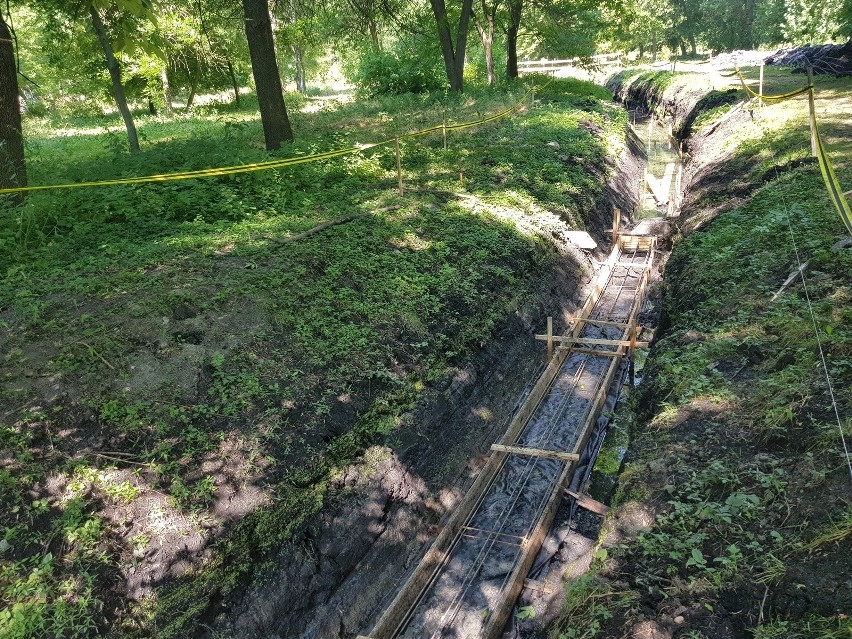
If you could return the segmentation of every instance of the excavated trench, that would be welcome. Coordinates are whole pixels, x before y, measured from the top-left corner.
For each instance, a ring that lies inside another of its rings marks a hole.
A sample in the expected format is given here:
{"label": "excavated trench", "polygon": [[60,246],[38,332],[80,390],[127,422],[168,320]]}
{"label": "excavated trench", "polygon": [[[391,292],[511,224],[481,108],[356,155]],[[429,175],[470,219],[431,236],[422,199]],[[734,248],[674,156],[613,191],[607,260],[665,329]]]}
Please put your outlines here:
{"label": "excavated trench", "polygon": [[[392,635],[405,638],[479,636],[488,624],[491,613],[498,610],[526,542],[532,538],[534,526],[538,522],[565,467],[565,461],[510,453],[489,488],[484,492],[475,511],[462,528],[452,550],[445,558],[445,564],[403,624],[405,628]],[[601,392],[606,392],[607,373],[612,361],[611,356],[588,353],[569,353],[544,397],[515,444],[518,448],[574,451],[583,445],[584,427]],[[589,319],[617,323],[627,323],[650,256],[648,251],[633,250],[616,265]],[[596,325],[586,322],[580,335],[583,339],[620,340],[624,329],[608,325]]]}
{"label": "excavated trench", "polygon": [[[341,498],[328,506],[302,537],[286,546],[262,583],[245,592],[222,625],[236,636],[280,638],[289,637],[336,638],[366,634],[417,562],[486,460],[490,443],[495,441],[540,372],[545,347],[531,338],[548,314],[562,320],[574,314],[589,293],[580,283],[589,281],[588,257],[573,249],[554,270],[553,279],[542,288],[539,305],[534,314],[511,317],[484,354],[430,394],[411,416],[422,436],[404,435],[393,451],[384,448],[370,473],[356,468],[339,479]],[[488,618],[483,613],[494,601],[520,548],[518,540],[529,532],[564,464],[557,460],[509,455],[499,479],[494,482],[450,558],[451,570],[415,607],[401,636],[474,636]],[[587,354],[569,356],[549,398],[521,435],[518,446],[547,447],[547,442],[560,441],[559,450],[571,450],[578,440],[577,418],[584,413],[610,359]],[[534,574],[557,580],[565,572],[564,551],[576,545],[569,534],[586,515],[570,498],[564,502],[533,566]],[[647,150],[633,133],[607,190],[607,201],[631,212],[638,210],[636,199]],[[620,321],[634,297],[631,284],[638,272],[627,264],[616,267],[612,277],[621,282],[605,292],[591,318]],[[585,486],[627,369],[620,367],[595,431],[574,472],[569,486],[576,491]],[[618,327],[586,325],[581,337],[617,339]],[[542,594],[545,605],[559,605],[557,591]],[[442,635],[440,629],[450,617],[460,630]],[[462,470],[460,479],[447,481],[447,471],[454,466]],[[469,451],[467,461],[453,459],[460,449]],[[641,315],[638,320],[647,325],[649,317]],[[477,573],[478,583],[470,579],[471,572]]]}

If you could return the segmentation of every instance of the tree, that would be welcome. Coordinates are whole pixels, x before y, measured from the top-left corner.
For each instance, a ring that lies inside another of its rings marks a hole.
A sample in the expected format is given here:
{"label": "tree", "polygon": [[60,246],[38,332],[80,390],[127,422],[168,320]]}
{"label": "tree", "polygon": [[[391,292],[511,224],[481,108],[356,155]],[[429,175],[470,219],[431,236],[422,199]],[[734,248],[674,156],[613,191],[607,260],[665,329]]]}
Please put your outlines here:
{"label": "tree", "polygon": [[[125,94],[125,88],[122,82],[122,70],[116,55],[126,49],[131,51],[135,48],[150,49],[143,27],[156,21],[151,0],[31,0],[29,4],[43,14],[44,28],[55,47],[52,57],[62,56],[59,51],[77,48],[85,51],[84,56],[88,59],[97,48],[91,38],[92,30],[100,46],[102,59],[100,66],[105,61],[111,79],[112,95],[125,123],[131,153],[139,150],[138,137]],[[91,28],[88,35],[82,30],[83,16],[87,16]],[[69,36],[73,43],[65,41]],[[63,57],[60,62],[67,62]]]}
{"label": "tree", "polygon": [[844,0],[840,9],[838,17],[839,25],[840,25],[836,35],[839,36],[852,39],[852,0]]}
{"label": "tree", "polygon": [[293,135],[283,97],[283,92],[276,59],[270,15],[267,0],[243,0],[246,33],[249,49],[267,150],[278,150],[282,141],[293,141]]}
{"label": "tree", "polygon": [[509,18],[507,29],[507,76],[509,80],[517,79],[518,75],[517,50],[517,40],[520,27],[523,8],[523,0],[508,0]]}
{"label": "tree", "polygon": [[842,5],[835,0],[786,0],[784,21],[782,28],[785,41],[796,45],[809,44],[821,44],[831,41],[834,35],[840,30]]}
{"label": "tree", "polygon": [[540,56],[552,58],[590,58],[595,52],[605,26],[598,0],[532,0],[529,4],[526,21],[529,26],[525,29],[525,40],[530,39],[535,53]]}
{"label": "tree", "polygon": [[453,43],[452,33],[446,6],[444,0],[430,0],[438,31],[439,41],[451,92],[463,92],[463,73],[469,25],[472,12],[472,0],[462,0],[461,10],[456,34],[455,47]]}
{"label": "tree", "polygon": [[700,34],[700,28],[702,21],[701,4],[700,0],[673,0],[673,6],[676,12],[676,24],[674,30],[678,38],[689,43],[690,52],[693,56],[697,55],[697,39]]}
{"label": "tree", "polygon": [[124,121],[128,137],[130,153],[137,153],[140,148],[135,124],[127,102],[121,78],[121,68],[115,56],[99,12],[93,2],[89,7],[93,27],[103,50],[107,65],[112,81],[113,94],[119,111]]}
{"label": "tree", "polygon": [[494,66],[493,45],[496,14],[501,3],[501,0],[495,0],[489,5],[487,0],[481,0],[481,20],[475,13],[473,16],[476,28],[479,34],[483,47],[485,56],[487,77],[489,86],[494,86],[496,79]]}
{"label": "tree", "polygon": [[0,188],[10,188],[26,186],[26,177],[17,74],[17,70],[11,33],[1,13],[0,16]]}

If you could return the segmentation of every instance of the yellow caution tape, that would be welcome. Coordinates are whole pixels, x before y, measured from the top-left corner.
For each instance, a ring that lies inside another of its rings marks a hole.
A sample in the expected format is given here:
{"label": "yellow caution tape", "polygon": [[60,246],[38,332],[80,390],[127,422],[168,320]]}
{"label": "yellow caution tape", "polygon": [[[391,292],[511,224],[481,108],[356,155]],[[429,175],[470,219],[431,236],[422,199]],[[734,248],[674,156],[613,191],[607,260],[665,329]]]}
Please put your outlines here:
{"label": "yellow caution tape", "polygon": [[815,129],[816,144],[818,161],[823,178],[831,200],[838,212],[848,232],[852,235],[852,211],[836,176],[822,141],[815,119],[812,119]]}
{"label": "yellow caution tape", "polygon": [[[768,96],[769,95],[760,95],[748,86],[744,77],[738,68],[734,75],[738,77],[742,86],[747,93],[753,97],[756,97],[768,103],[773,102],[778,102],[786,100],[808,92],[812,89],[812,85],[809,85],[802,88],[784,94]],[[725,76],[728,77],[735,77],[733,76]]]}
{"label": "yellow caution tape", "polygon": [[[330,159],[390,144],[398,140],[417,137],[442,130],[457,130],[480,125],[503,118],[519,109],[533,89],[529,89],[515,105],[494,115],[474,121],[456,124],[443,124],[378,142],[342,149],[276,160],[247,164],[127,178],[48,185],[41,185],[0,189],[0,194],[9,194],[38,191],[101,186],[110,186],[151,183],[230,175],[272,169]],[[548,86],[553,80],[549,80],[542,88]]]}

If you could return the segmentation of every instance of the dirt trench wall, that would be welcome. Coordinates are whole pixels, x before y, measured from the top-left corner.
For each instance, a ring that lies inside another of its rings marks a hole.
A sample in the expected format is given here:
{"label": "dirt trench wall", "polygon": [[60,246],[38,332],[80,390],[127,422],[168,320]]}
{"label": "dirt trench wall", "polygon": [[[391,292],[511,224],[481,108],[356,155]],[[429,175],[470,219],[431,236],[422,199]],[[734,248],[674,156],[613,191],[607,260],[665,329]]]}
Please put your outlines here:
{"label": "dirt trench wall", "polygon": [[584,290],[576,284],[587,281],[591,269],[567,257],[551,270],[538,292],[534,303],[507,319],[491,344],[431,390],[410,416],[408,425],[389,446],[378,446],[368,451],[362,464],[352,466],[335,480],[335,496],[294,541],[288,542],[258,585],[244,594],[227,624],[234,637],[342,637],[368,631],[383,605],[394,594],[405,571],[415,565],[425,544],[430,543],[442,518],[446,516],[485,459],[485,453],[515,409],[518,399],[544,359],[544,347],[533,339],[548,314],[556,317],[558,325],[582,303]]}
{"label": "dirt trench wall", "polygon": [[672,132],[675,137],[688,143],[693,132],[692,127],[697,117],[708,110],[723,104],[732,104],[742,99],[738,88],[726,88],[716,91],[710,78],[697,79],[694,74],[687,76],[669,72],[623,72],[611,77],[606,84],[616,100],[622,103],[628,110],[654,114],[655,118],[672,124]]}

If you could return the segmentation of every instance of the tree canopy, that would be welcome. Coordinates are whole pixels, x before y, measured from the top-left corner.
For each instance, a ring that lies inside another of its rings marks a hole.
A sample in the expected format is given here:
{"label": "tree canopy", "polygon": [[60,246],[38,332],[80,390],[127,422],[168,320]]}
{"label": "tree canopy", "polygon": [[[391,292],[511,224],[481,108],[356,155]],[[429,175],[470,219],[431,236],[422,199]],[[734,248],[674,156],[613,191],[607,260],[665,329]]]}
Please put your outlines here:
{"label": "tree canopy", "polygon": [[[130,151],[138,150],[132,111],[140,103],[151,112],[193,107],[198,94],[228,91],[239,103],[241,88],[255,89],[265,125],[275,126],[279,132],[266,140],[271,150],[292,137],[283,96],[284,87],[306,94],[332,68],[365,94],[443,90],[462,91],[466,81],[494,84],[517,77],[517,58],[588,58],[598,52],[622,52],[651,57],[719,52],[745,48],[816,43],[852,37],[852,0],[604,0],[298,0],[187,0],[10,0],[6,17],[18,67],[18,89],[6,82],[5,91],[18,93],[29,112],[115,108],[123,115]],[[264,32],[257,16],[268,15],[268,30]]]}

